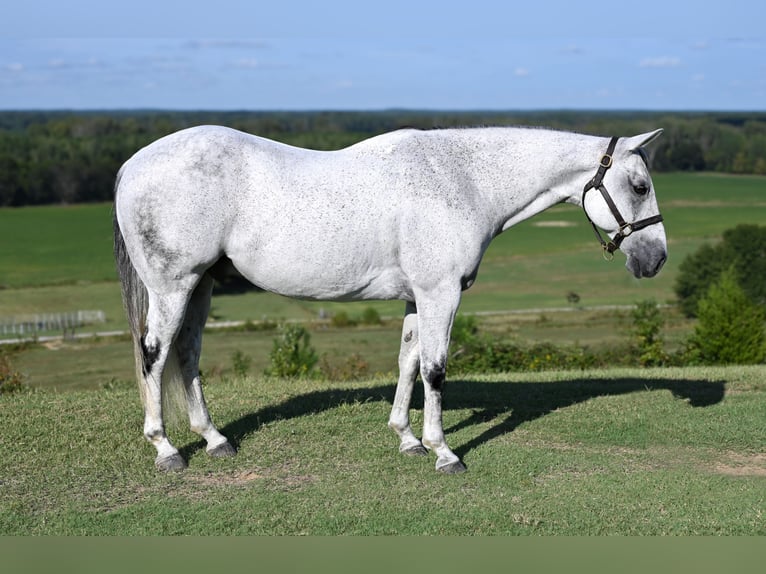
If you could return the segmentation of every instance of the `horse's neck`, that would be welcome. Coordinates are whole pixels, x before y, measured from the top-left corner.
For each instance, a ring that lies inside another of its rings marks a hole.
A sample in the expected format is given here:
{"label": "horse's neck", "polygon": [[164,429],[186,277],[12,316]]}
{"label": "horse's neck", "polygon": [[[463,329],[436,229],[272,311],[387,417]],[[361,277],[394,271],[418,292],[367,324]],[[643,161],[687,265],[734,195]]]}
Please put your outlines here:
{"label": "horse's neck", "polygon": [[568,202],[579,204],[582,187],[598,166],[599,151],[604,145],[600,138],[540,129],[508,128],[486,128],[477,130],[466,130],[462,137],[471,138],[479,153],[473,154],[471,163],[466,168],[486,204],[494,210],[492,214],[497,233],[544,210],[557,203]]}

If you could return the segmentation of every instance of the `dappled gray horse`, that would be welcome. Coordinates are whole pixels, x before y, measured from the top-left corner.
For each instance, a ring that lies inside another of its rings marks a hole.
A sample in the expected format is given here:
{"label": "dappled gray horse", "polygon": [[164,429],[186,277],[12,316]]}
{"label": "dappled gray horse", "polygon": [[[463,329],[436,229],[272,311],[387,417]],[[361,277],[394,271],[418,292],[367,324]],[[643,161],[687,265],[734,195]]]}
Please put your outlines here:
{"label": "dappled gray horse", "polygon": [[[400,451],[415,455],[435,451],[437,470],[452,473],[466,469],[446,443],[442,425],[442,397],[451,327],[463,292],[473,284],[483,254],[495,235],[561,201],[582,206],[607,255],[619,248],[627,255],[627,268],[637,277],[654,277],[666,260],[666,238],[642,147],[658,136],[661,130],[629,138],[604,138],[542,129],[488,128],[421,131],[409,129],[378,136],[338,151],[322,152],[296,148],[223,127],[201,126],[169,135],[142,149],[124,164],[117,177],[114,226],[116,255],[125,306],[133,336],[138,380],[145,411],[144,436],[157,448],[156,466],[163,470],[183,469],[187,464],[165,434],[162,393],[175,387],[183,394],[192,430],[205,438],[209,455],[230,456],[236,451],[212,423],[201,389],[199,366],[202,332],[209,310],[215,269],[228,264],[261,289],[291,297],[319,300],[399,299],[407,302],[399,358],[400,375],[388,425],[400,436]],[[409,424],[410,399],[418,372],[425,386],[423,439],[416,438]],[[595,225],[608,233],[605,241]]]}

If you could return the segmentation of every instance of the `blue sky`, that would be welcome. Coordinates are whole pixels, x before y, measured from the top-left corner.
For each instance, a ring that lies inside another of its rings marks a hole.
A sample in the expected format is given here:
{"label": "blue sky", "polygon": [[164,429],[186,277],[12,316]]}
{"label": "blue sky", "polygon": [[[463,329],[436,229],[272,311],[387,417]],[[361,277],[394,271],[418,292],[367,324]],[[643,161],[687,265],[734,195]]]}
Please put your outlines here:
{"label": "blue sky", "polygon": [[462,0],[365,2],[361,0],[312,2],[223,0],[200,2],[163,0],[110,3],[106,0],[68,0],[64,2],[28,1],[4,7],[0,48],[0,109],[111,109],[122,108],[290,110],[415,108],[424,109],[564,109],[766,110],[766,2],[731,0],[725,3],[636,1],[625,3],[597,1],[583,8],[580,2]]}

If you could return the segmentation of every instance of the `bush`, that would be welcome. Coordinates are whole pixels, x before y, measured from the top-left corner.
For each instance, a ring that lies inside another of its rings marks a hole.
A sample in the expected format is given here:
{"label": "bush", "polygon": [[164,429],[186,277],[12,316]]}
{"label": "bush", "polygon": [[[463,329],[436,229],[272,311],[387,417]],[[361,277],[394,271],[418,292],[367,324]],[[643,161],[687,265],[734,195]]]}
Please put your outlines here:
{"label": "bush", "polygon": [[17,371],[13,367],[11,363],[10,358],[6,353],[0,351],[0,395],[19,391],[23,389],[23,376]]}
{"label": "bush", "polygon": [[232,353],[232,365],[234,373],[239,377],[242,378],[246,377],[250,368],[252,361],[252,357],[243,353],[243,352],[238,349]]}
{"label": "bush", "polygon": [[274,340],[273,348],[270,354],[271,367],[266,370],[266,374],[277,377],[298,378],[311,377],[318,360],[318,356],[310,344],[310,334],[305,328],[299,325],[289,325],[283,329],[281,337]]}
{"label": "bush", "polygon": [[733,267],[725,271],[699,302],[698,309],[698,323],[693,334],[688,342],[688,348],[690,361],[705,364],[754,364],[762,362],[766,356],[766,335],[763,330],[766,314],[761,306],[754,304],[749,298],[736,280],[736,273]]}
{"label": "bush", "polygon": [[343,311],[339,311],[331,317],[331,326],[338,328],[343,328],[355,326],[357,323],[356,319],[351,318],[347,312]]}
{"label": "bush", "polygon": [[[448,366],[451,372],[458,373],[480,373],[518,371],[538,371],[556,369],[583,369],[610,364],[613,357],[612,353],[594,352],[584,347],[572,346],[562,347],[549,343],[540,343],[525,345],[513,341],[499,340],[479,332],[476,317],[458,315],[454,323],[451,337]],[[626,356],[621,351],[615,356]]]}
{"label": "bush", "polygon": [[766,305],[766,226],[743,224],[725,231],[721,242],[713,246],[707,244],[703,245],[695,252],[686,257],[680,266],[679,273],[674,287],[682,312],[689,317],[696,317],[698,302],[726,269],[733,265],[737,281],[752,300],[761,305]]}
{"label": "bush", "polygon": [[606,368],[620,366],[661,366],[682,364],[683,357],[676,354],[670,355],[665,350],[661,332],[664,322],[660,309],[654,301],[649,300],[638,303],[632,315],[631,340],[594,348],[578,345],[562,346],[547,342],[528,344],[505,340],[498,340],[479,331],[475,317],[458,316],[455,321],[450,344],[449,368],[452,373],[478,373],[516,371],[531,371]]}
{"label": "bush", "polygon": [[361,323],[365,325],[380,325],[382,322],[379,312],[375,308],[371,307],[366,307],[362,313],[360,320]]}
{"label": "bush", "polygon": [[664,349],[664,342],[660,333],[665,321],[657,304],[654,300],[645,300],[638,303],[631,313],[633,322],[631,331],[633,335],[638,354],[638,361],[641,366],[661,366],[669,363],[669,358]]}

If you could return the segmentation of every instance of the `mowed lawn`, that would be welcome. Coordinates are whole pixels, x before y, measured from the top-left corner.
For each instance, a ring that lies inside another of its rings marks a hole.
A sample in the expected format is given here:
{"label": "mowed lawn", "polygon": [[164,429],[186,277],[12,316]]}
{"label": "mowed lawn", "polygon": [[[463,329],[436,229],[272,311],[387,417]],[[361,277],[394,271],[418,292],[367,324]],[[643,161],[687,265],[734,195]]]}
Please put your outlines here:
{"label": "mowed lawn", "polygon": [[[766,366],[745,367],[623,370],[492,375],[453,379],[446,384],[444,422],[449,443],[467,464],[468,472],[452,477],[434,472],[435,457],[407,457],[398,453],[396,436],[385,427],[393,394],[393,380],[371,379],[353,383],[234,377],[208,386],[207,393],[214,420],[240,450],[236,457],[224,460],[207,457],[202,443],[183,426],[169,432],[191,464],[183,473],[161,474],[153,469],[154,449],[141,437],[141,409],[133,384],[117,385],[97,391],[39,391],[0,396],[0,451],[0,535],[617,535],[766,535],[766,454]],[[412,422],[417,430],[422,423],[422,392],[416,393]]]}

